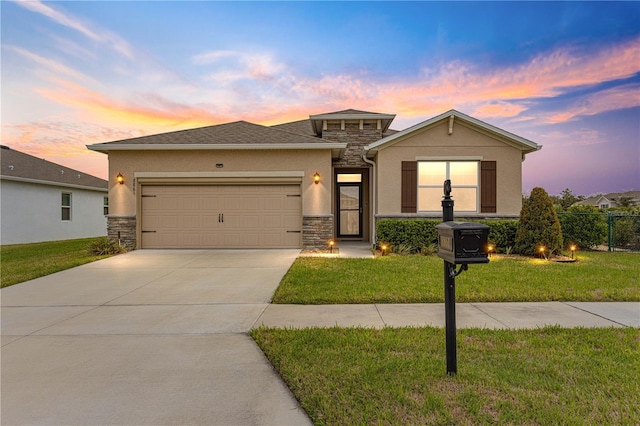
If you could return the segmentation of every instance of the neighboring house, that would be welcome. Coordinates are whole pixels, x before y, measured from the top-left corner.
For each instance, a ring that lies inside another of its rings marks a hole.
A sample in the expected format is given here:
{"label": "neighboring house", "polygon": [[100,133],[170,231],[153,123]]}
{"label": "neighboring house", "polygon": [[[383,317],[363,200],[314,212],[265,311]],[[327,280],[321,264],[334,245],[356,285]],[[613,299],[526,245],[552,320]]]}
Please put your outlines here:
{"label": "neighboring house", "polygon": [[[375,222],[380,218],[440,218],[444,179],[452,180],[456,218],[518,218],[522,196],[522,162],[526,154],[541,149],[535,143],[453,110],[399,132],[388,129],[396,115],[347,110],[312,116],[308,119],[267,127],[243,121],[92,145],[88,149],[109,154],[109,165],[111,210],[108,219],[108,234],[138,248],[203,247],[286,247],[307,249],[325,247],[330,239],[375,241]],[[117,175],[124,177],[122,184],[117,183]]]}
{"label": "neighboring house", "polygon": [[0,180],[1,213],[0,217],[1,231],[0,236],[1,244],[13,244],[72,239],[106,235],[106,221],[105,217],[108,212],[108,181],[11,149],[1,145],[0,154],[1,163]]}
{"label": "neighboring house", "polygon": [[626,199],[630,201],[632,206],[640,206],[640,191],[627,191],[619,193],[621,192],[594,195],[576,203],[573,205],[590,205],[602,210],[617,207],[621,207],[620,199]]}

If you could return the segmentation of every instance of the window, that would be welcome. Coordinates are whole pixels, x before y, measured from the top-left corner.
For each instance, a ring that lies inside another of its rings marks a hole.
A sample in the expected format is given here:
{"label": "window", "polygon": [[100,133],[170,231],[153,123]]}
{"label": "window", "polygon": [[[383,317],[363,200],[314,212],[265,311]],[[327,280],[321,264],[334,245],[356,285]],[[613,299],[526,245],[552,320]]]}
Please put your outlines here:
{"label": "window", "polygon": [[104,197],[103,198],[103,213],[106,217],[109,213],[109,200],[107,196],[106,196]]}
{"label": "window", "polygon": [[66,221],[70,221],[71,219],[71,200],[72,194],[70,193],[64,193],[63,191],[62,195],[61,204],[61,220]]}
{"label": "window", "polygon": [[607,203],[604,203],[600,204],[600,209],[602,210],[607,209],[609,208],[609,204]]}
{"label": "window", "polygon": [[468,212],[476,212],[478,208],[478,161],[419,161],[418,166],[418,212],[440,211],[443,194],[443,184],[446,179],[450,179],[452,186],[452,196],[455,202],[455,211]]}

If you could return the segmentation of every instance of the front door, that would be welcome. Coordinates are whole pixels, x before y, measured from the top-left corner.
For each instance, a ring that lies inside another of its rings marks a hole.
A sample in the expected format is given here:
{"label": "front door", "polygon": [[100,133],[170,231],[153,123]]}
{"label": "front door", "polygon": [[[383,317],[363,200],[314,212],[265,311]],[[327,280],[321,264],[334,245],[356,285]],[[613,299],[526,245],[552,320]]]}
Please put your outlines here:
{"label": "front door", "polygon": [[338,213],[338,237],[362,237],[362,175],[350,173],[338,173],[336,177]]}

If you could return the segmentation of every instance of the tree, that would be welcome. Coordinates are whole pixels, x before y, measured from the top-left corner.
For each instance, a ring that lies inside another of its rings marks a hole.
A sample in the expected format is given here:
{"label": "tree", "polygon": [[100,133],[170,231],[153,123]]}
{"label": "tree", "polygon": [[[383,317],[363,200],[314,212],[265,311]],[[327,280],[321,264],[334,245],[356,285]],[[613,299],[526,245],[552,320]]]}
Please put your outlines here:
{"label": "tree", "polygon": [[573,206],[568,208],[567,212],[559,216],[564,241],[568,243],[575,244],[579,247],[587,249],[592,248],[605,242],[607,237],[607,221],[606,216],[599,211],[596,207],[587,205],[583,206]]}
{"label": "tree", "polygon": [[575,195],[569,188],[565,188],[559,196],[551,196],[552,200],[554,204],[559,206],[562,211],[565,211],[574,204],[585,199],[585,197],[581,195]]}
{"label": "tree", "polygon": [[622,196],[618,199],[617,203],[619,207],[633,207],[635,203],[633,199],[634,198],[632,198],[628,196]]}
{"label": "tree", "polygon": [[518,228],[516,235],[515,250],[519,253],[527,255],[534,255],[541,246],[545,247],[546,252],[553,254],[559,252],[562,248],[563,240],[560,222],[552,201],[546,191],[542,188],[536,187],[532,191],[530,196],[524,204],[520,213],[520,218]]}

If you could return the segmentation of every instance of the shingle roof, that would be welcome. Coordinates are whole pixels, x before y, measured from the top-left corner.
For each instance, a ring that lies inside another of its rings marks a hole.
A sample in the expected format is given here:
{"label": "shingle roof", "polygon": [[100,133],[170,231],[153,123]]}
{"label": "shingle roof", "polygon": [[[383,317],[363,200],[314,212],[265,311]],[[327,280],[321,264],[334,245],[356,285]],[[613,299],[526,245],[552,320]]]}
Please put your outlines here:
{"label": "shingle roof", "polygon": [[149,144],[158,145],[169,144],[176,145],[180,144],[191,145],[205,144],[210,145],[222,145],[235,144],[239,145],[254,144],[297,144],[301,143],[326,144],[331,142],[314,137],[264,126],[243,121],[237,121],[229,123],[171,132],[145,136],[93,145],[97,147],[124,144],[128,145],[135,144]]}
{"label": "shingle roof", "polygon": [[286,123],[279,124],[271,126],[272,128],[298,134],[312,137],[316,137],[311,124],[311,120],[307,119]]}
{"label": "shingle roof", "polygon": [[10,148],[6,146],[1,146],[0,153],[0,160],[1,166],[0,175],[4,178],[19,180],[30,180],[53,183],[63,185],[70,185],[90,188],[103,189],[107,190],[108,186],[107,181],[91,175],[39,158],[30,155]]}

